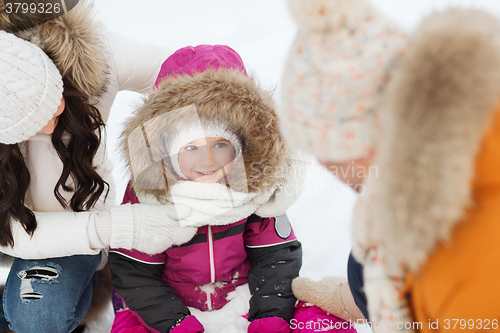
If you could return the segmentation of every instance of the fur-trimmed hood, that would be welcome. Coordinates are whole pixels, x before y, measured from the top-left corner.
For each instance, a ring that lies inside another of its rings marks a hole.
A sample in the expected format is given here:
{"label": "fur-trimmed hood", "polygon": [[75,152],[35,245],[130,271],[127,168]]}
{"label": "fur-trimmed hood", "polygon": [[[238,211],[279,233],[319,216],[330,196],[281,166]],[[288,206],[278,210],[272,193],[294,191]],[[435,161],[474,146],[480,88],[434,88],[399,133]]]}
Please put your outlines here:
{"label": "fur-trimmed hood", "polygon": [[[242,145],[239,165],[246,170],[239,170],[236,162],[230,175],[233,181],[231,185],[232,190],[255,193],[268,188],[275,183],[285,162],[286,149],[279,128],[278,119],[275,113],[275,104],[271,93],[261,88],[254,79],[236,70],[221,68],[217,71],[210,69],[192,76],[188,75],[166,78],[156,91],[152,93],[136,111],[130,120],[126,122],[120,146],[131,176],[132,184],[138,196],[145,195],[154,195],[160,202],[164,202],[169,193],[171,185],[178,181],[178,177],[174,173],[168,159],[162,153],[161,143],[163,134],[177,130],[179,126],[199,120],[202,124],[206,121],[225,123],[229,131],[237,135]],[[194,116],[186,116],[185,110],[194,109]]]}
{"label": "fur-trimmed hood", "polygon": [[389,84],[382,107],[382,135],[374,164],[378,169],[378,177],[366,180],[366,194],[360,199],[365,205],[363,218],[354,221],[355,254],[358,258],[362,258],[370,246],[378,245],[393,262],[399,263],[416,272],[437,245],[450,239],[452,232],[465,215],[466,210],[473,202],[472,181],[474,177],[476,159],[483,138],[490,125],[492,115],[500,100],[500,25],[497,19],[480,11],[469,9],[450,9],[430,16],[423,21],[412,37],[405,59]]}
{"label": "fur-trimmed hood", "polygon": [[[104,38],[103,27],[94,17],[93,6],[89,0],[79,0],[77,5],[64,14],[39,25],[35,22],[41,18],[25,14],[12,19],[3,11],[0,15],[0,29],[13,33],[17,36],[35,44],[41,48],[54,62],[64,79],[70,82],[80,92],[89,97],[96,97],[104,93],[109,67],[103,45]],[[25,26],[34,27],[27,30],[21,30]],[[39,0],[35,0],[36,4],[46,2]]]}

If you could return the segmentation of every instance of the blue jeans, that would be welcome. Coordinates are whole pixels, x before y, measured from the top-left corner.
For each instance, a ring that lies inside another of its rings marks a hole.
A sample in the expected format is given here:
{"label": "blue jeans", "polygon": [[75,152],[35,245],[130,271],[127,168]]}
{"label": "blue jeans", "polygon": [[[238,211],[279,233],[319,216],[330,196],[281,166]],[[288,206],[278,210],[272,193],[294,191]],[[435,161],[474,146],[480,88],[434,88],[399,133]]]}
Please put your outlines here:
{"label": "blue jeans", "polygon": [[37,260],[25,260],[16,258],[11,268],[6,283],[3,298],[3,303],[0,307],[0,330],[6,329],[7,325],[16,332],[29,333],[33,332],[44,333],[55,332],[62,333],[71,332],[82,320],[90,305],[93,291],[97,282],[97,274],[96,270],[101,260],[101,255],[75,255],[75,256]]}

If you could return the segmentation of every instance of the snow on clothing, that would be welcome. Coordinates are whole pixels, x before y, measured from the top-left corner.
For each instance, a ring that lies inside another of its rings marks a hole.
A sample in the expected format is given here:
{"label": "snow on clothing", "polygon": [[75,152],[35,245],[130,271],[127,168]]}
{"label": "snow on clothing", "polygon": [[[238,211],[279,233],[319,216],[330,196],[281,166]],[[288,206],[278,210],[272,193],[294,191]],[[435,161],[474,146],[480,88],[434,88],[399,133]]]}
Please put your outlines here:
{"label": "snow on clothing", "polygon": [[[182,246],[170,248],[164,253],[152,257],[139,252],[115,249],[110,252],[115,287],[121,295],[125,295],[129,306],[136,309],[146,323],[159,323],[151,327],[162,332],[167,331],[190,313],[187,305],[204,311],[218,309],[227,304],[227,294],[240,285],[248,283],[252,293],[249,320],[267,317],[277,316],[290,321],[296,301],[291,292],[291,280],[298,275],[302,256],[301,248],[285,215],[275,218],[262,218],[256,215],[252,215],[242,220],[228,225],[202,226],[192,240]],[[168,300],[159,305],[158,290],[149,287],[159,284],[168,284],[170,291],[164,285],[161,300],[168,296]],[[124,203],[138,203],[130,188],[125,195]],[[140,311],[149,307],[154,307],[154,311]],[[162,282],[155,281],[160,275]],[[177,314],[168,317],[164,314]]]}
{"label": "snow on clothing", "polygon": [[[11,223],[14,240],[14,247],[1,247],[0,251],[15,257],[31,259],[66,256],[76,254],[98,254],[105,246],[98,238],[94,224],[94,211],[74,213],[68,210],[64,210],[53,194],[54,187],[60,177],[63,165],[51,142],[51,135],[37,134],[28,141],[20,144],[31,178],[30,186],[27,194],[26,205],[34,211],[38,226],[32,238],[27,234],[19,223]],[[63,52],[61,62],[55,61],[61,72],[75,71],[74,80],[81,81],[82,88],[98,102],[96,106],[100,112],[104,122],[108,119],[111,106],[118,92],[122,90],[145,92],[151,90],[163,61],[168,55],[167,51],[154,46],[144,44],[105,30],[101,31],[95,22],[81,22],[82,17],[91,19],[92,16],[85,7],[80,14],[80,4],[62,17],[71,28],[83,24],[71,37],[83,44],[96,44],[91,47],[82,48],[80,56],[85,57],[74,66],[92,66],[86,70],[63,67],[72,65],[71,47],[63,43],[54,42],[53,48]],[[94,161],[96,170],[111,187],[106,204],[103,195],[95,207],[96,211],[109,209],[114,203],[115,191],[114,182],[111,174],[112,165],[105,152],[106,145],[102,143]],[[39,42],[41,37],[43,50],[52,47],[43,41],[43,31],[34,33],[34,37],[24,34],[20,36],[27,39],[32,38]],[[73,193],[61,191],[62,196],[66,199],[70,199]],[[84,1],[79,1],[82,6]]]}
{"label": "snow on clothing", "polygon": [[[371,323],[385,321],[385,327],[397,327],[397,323],[416,322],[420,332],[445,332],[454,328],[454,319],[465,320],[473,331],[492,326],[494,320],[500,318],[500,311],[497,305],[500,294],[496,272],[489,263],[500,261],[500,250],[497,245],[500,229],[498,221],[500,202],[500,110],[499,106],[500,88],[500,21],[488,14],[472,9],[450,9],[432,15],[425,19],[414,34],[404,62],[389,86],[384,107],[387,111],[387,119],[383,119],[385,134],[380,143],[375,164],[379,167],[380,177],[368,179],[364,196],[354,221],[354,255],[363,264],[364,284]],[[417,332],[417,326],[411,325],[398,331]],[[374,332],[395,331],[378,327]],[[428,322],[437,322],[439,327],[430,327]]]}

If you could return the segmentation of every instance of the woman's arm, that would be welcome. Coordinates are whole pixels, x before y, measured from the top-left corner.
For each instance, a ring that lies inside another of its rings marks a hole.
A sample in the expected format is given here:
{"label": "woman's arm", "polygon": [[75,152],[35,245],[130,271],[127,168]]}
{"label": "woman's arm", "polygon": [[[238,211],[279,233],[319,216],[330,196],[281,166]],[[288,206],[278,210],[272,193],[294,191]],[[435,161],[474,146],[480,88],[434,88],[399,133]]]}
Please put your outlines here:
{"label": "woman's arm", "polygon": [[95,212],[79,212],[77,213],[64,211],[62,212],[34,212],[38,225],[36,230],[31,237],[18,221],[12,220],[11,226],[14,242],[14,247],[0,247],[0,252],[16,257],[27,259],[39,259],[43,258],[68,256],[78,254],[98,254],[103,247],[107,246],[100,242],[94,227],[94,222]]}
{"label": "woman's arm", "polygon": [[[162,205],[128,204],[113,208],[108,212],[99,213],[95,211],[83,212],[35,212],[38,226],[32,237],[25,231],[20,223],[12,220],[12,229],[14,240],[14,247],[0,247],[0,252],[25,259],[33,259],[68,256],[78,254],[97,254],[101,249],[110,245],[115,248],[134,249],[151,254],[160,253],[173,245],[180,245],[190,240],[196,232],[197,228],[193,227],[181,227],[179,221],[171,217],[175,214],[184,214],[173,207]],[[103,238],[98,233],[104,223],[111,231],[110,243],[103,244]]]}
{"label": "woman's arm", "polygon": [[144,93],[148,92],[153,86],[156,80],[162,64],[174,51],[166,49],[159,46],[145,43],[132,39],[115,32],[109,32],[107,40],[111,56],[111,66],[116,75],[119,86],[119,90],[126,90]]}
{"label": "woman's arm", "polygon": [[110,71],[108,77],[109,81],[106,87],[106,93],[101,97],[97,106],[101,113],[103,120],[106,122],[109,116],[110,110],[117,93],[120,91],[127,90],[142,93],[146,93],[152,90],[155,81],[160,70],[162,64],[174,51],[153,45],[140,42],[111,31],[107,31],[105,43],[105,48],[108,55]]}

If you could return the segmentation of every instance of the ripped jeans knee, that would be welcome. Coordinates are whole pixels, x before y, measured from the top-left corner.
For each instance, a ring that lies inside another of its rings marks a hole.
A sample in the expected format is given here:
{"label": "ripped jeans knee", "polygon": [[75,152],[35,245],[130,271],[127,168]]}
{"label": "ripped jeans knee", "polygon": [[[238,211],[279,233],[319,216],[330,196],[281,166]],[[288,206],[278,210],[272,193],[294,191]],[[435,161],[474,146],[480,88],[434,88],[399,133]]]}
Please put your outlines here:
{"label": "ripped jeans knee", "polygon": [[100,255],[84,255],[40,260],[31,260],[15,259],[8,277],[5,287],[3,301],[4,317],[10,323],[9,327],[16,332],[70,332],[80,323],[90,306],[93,290],[97,281],[97,274],[96,269],[100,262]]}
{"label": "ripped jeans knee", "polygon": [[20,293],[20,297],[22,301],[27,302],[43,298],[43,294],[40,292],[34,290],[32,283],[58,283],[57,279],[60,273],[60,266],[54,263],[48,263],[47,266],[35,266],[27,270],[23,270],[17,273],[17,275],[21,280]]}

